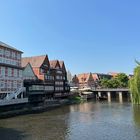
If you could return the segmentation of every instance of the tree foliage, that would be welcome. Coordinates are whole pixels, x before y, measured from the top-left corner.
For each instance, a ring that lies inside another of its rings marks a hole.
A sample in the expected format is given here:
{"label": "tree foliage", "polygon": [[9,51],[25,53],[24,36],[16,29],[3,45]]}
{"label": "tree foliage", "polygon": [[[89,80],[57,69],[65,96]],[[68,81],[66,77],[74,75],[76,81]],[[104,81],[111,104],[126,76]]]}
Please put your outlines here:
{"label": "tree foliage", "polygon": [[130,84],[129,84],[132,96],[132,100],[134,104],[140,104],[140,65],[138,65],[134,70],[134,77],[130,80]]}
{"label": "tree foliage", "polygon": [[120,88],[124,88],[128,87],[128,83],[129,79],[127,75],[125,73],[121,73],[119,74],[115,77],[119,83],[118,84],[119,89]]}
{"label": "tree foliage", "polygon": [[100,83],[101,83],[101,87],[106,88],[124,88],[128,87],[128,82],[129,80],[127,75],[123,73],[118,74],[116,77],[115,77],[111,79],[102,79]]}

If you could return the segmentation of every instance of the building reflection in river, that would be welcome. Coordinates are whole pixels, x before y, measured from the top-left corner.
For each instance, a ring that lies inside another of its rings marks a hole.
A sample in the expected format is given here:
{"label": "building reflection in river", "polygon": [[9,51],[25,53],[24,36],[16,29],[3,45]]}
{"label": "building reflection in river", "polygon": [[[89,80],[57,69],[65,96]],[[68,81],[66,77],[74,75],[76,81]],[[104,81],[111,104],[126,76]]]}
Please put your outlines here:
{"label": "building reflection in river", "polygon": [[[83,122],[85,123],[88,123],[94,119],[92,117],[94,116],[88,112],[91,112],[92,114],[91,110],[94,110],[94,108],[93,104],[87,103],[83,103],[85,104],[75,105],[70,106],[70,112],[78,112],[77,115],[77,117],[73,119],[77,119],[75,120]],[[70,117],[69,119],[71,120]],[[71,115],[73,115],[72,113]]]}

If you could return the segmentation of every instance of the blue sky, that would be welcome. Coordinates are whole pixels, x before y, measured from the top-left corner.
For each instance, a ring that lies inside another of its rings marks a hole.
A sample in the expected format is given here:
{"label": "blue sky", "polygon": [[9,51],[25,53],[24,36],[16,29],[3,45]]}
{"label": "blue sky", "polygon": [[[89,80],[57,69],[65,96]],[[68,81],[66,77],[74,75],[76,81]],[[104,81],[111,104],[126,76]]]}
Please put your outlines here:
{"label": "blue sky", "polygon": [[135,58],[140,60],[140,7],[139,9],[140,1],[138,0],[0,0],[1,5],[0,12],[0,40],[21,50],[24,51],[23,56],[28,56],[37,55],[48,54],[50,59],[60,59],[65,60],[66,66],[73,74],[77,73],[88,72],[99,72],[106,73],[111,71],[116,72],[121,72],[132,73],[135,66],[136,65],[134,61]]}

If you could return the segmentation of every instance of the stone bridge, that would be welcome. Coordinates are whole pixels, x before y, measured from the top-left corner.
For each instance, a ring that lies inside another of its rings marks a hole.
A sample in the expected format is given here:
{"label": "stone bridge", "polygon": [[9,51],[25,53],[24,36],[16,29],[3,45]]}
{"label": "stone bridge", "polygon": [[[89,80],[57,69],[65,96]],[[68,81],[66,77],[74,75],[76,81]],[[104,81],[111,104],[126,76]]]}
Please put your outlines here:
{"label": "stone bridge", "polygon": [[92,89],[93,93],[95,93],[97,98],[100,97],[106,97],[109,102],[111,102],[111,100],[116,99],[120,100],[118,101],[122,103],[124,99],[128,101],[131,101],[132,97],[131,98],[130,90],[127,88],[112,88],[114,89],[110,88],[103,88],[101,89]]}

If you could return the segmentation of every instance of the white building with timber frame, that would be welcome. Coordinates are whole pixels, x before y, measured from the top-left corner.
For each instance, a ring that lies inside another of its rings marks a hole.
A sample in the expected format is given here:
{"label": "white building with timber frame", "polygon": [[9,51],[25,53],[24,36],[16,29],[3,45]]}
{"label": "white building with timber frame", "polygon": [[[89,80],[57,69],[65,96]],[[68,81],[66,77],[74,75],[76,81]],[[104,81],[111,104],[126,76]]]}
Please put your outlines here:
{"label": "white building with timber frame", "polygon": [[0,42],[0,106],[5,105],[15,104],[19,103],[23,103],[28,102],[28,99],[23,96],[24,89],[23,84],[22,70],[21,63],[21,58],[22,52],[2,42]]}

